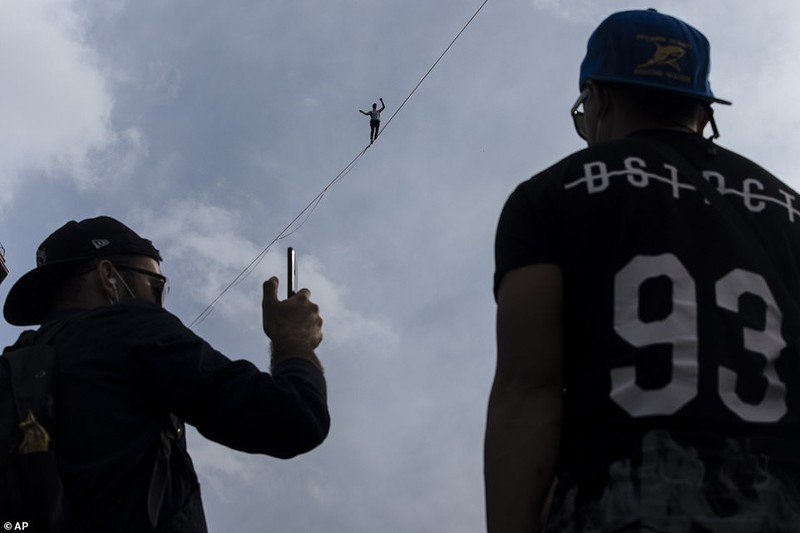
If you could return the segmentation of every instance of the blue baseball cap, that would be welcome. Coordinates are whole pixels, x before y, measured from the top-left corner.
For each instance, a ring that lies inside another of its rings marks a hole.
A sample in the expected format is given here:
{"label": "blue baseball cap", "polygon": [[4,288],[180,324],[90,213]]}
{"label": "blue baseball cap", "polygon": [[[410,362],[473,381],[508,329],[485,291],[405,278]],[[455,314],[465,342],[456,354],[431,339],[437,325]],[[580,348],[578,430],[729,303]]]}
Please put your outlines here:
{"label": "blue baseball cap", "polygon": [[699,100],[731,105],[731,102],[717,98],[712,93],[708,77],[710,69],[710,46],[705,36],[695,28],[676,18],[649,9],[625,11],[612,14],[601,23],[589,38],[586,55],[581,65],[579,84],[581,91],[588,79],[638,86],[685,95]]}

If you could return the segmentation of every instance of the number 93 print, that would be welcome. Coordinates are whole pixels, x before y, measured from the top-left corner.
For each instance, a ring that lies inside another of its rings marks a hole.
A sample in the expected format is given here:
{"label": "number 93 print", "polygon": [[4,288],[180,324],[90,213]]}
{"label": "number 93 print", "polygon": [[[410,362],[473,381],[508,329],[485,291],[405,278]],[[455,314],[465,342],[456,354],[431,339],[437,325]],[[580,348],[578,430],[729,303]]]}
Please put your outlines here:
{"label": "number 93 print", "polygon": [[[614,330],[623,339],[636,348],[657,344],[672,344],[672,376],[667,384],[657,389],[645,389],[636,383],[636,369],[633,365],[611,369],[611,398],[630,415],[636,417],[674,414],[698,395],[698,304],[695,280],[676,256],[671,253],[653,256],[636,256],[616,274],[614,282]],[[787,413],[786,387],[776,371],[775,363],[786,344],[781,334],[782,314],[764,278],[759,274],[741,269],[734,269],[715,282],[714,292],[716,308],[739,314],[740,297],[746,293],[763,300],[766,316],[761,330],[743,326],[744,349],[762,356],[766,360],[761,371],[767,385],[760,403],[749,403],[742,400],[736,390],[738,377],[736,371],[718,363],[717,374],[717,393],[726,407],[744,421],[758,423],[776,422]],[[645,281],[664,276],[672,283],[672,310],[663,318],[646,322],[641,319],[639,313],[640,287]]]}

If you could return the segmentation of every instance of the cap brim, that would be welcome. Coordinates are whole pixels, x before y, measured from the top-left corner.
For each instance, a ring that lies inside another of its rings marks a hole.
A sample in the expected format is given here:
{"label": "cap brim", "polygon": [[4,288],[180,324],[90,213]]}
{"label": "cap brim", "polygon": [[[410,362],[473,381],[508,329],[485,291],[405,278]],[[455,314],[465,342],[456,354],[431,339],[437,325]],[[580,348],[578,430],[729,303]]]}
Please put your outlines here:
{"label": "cap brim", "polygon": [[686,90],[683,90],[654,83],[650,83],[639,80],[632,80],[628,78],[621,78],[618,76],[593,75],[586,78],[588,79],[624,85],[635,86],[662,92],[686,96],[703,102],[712,103],[716,103],[726,105],[732,105],[732,102],[712,96],[709,96]]}
{"label": "cap brim", "polygon": [[70,266],[74,266],[78,262],[70,261],[47,265],[35,269],[23,275],[11,288],[6,298],[3,310],[5,320],[10,324],[17,326],[40,325],[50,310],[54,288],[58,281],[63,277],[59,275]]}

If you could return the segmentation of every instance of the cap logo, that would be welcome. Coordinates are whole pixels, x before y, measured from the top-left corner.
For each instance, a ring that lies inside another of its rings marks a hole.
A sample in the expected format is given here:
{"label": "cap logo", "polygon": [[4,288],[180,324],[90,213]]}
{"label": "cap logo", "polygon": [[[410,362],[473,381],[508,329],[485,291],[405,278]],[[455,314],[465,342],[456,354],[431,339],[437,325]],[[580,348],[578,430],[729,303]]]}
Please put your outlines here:
{"label": "cap logo", "polygon": [[99,249],[104,247],[110,244],[110,241],[105,239],[94,239],[93,238],[92,243],[94,245],[95,249]]}
{"label": "cap logo", "polygon": [[655,65],[669,65],[679,72],[681,71],[678,61],[685,54],[685,50],[679,46],[671,45],[664,46],[657,43],[655,43],[657,48],[652,58],[637,67],[638,68],[646,68]]}
{"label": "cap logo", "polygon": [[[651,42],[655,47],[652,57],[646,61],[636,66],[634,71],[634,75],[651,77],[666,78],[689,84],[691,83],[691,78],[683,74],[681,68],[679,61],[686,55],[687,50],[691,48],[690,44],[676,39],[659,36],[655,36],[640,34],[635,39]],[[669,66],[675,71],[659,69],[659,67]]]}

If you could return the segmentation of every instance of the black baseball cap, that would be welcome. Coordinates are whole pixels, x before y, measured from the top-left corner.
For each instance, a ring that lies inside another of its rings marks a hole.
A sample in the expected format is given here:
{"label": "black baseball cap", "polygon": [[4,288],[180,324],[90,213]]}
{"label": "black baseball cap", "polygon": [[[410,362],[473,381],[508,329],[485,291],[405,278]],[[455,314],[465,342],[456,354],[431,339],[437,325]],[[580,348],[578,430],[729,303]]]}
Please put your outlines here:
{"label": "black baseball cap", "polygon": [[7,296],[3,310],[6,321],[13,325],[21,326],[40,324],[50,310],[52,291],[63,279],[65,275],[75,272],[75,268],[84,263],[105,257],[120,255],[135,255],[151,257],[160,262],[162,258],[150,240],[144,239],[122,223],[108,216],[101,216],[77,222],[73,221],[68,222],[45,239],[36,251],[36,268],[23,275],[11,288]]}

